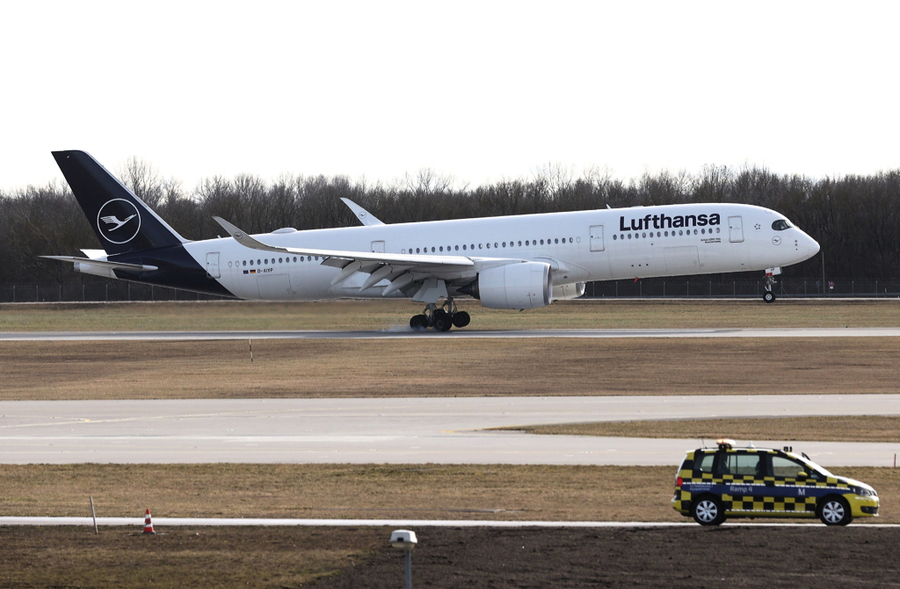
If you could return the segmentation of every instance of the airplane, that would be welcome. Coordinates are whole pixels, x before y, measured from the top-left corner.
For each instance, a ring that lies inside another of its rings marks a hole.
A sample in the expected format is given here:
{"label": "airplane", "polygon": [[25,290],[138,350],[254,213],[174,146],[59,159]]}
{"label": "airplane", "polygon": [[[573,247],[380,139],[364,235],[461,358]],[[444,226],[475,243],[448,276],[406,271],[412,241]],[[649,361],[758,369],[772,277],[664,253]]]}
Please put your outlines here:
{"label": "airplane", "polygon": [[104,249],[82,250],[85,256],[42,256],[74,264],[76,272],[240,299],[270,301],[405,297],[426,306],[409,320],[410,328],[444,331],[469,325],[470,315],[457,309],[456,298],[465,295],[478,299],[485,308],[527,310],[582,296],[589,281],[756,271],[766,271],[765,302],[774,302],[773,284],[782,267],[807,260],[819,251],[819,244],[777,211],[751,205],[720,203],[684,204],[420,222],[385,224],[351,201],[344,200],[363,226],[298,231],[290,227],[252,236],[222,218],[214,217],[230,236],[198,241],[186,240],[85,151],[51,152]]}

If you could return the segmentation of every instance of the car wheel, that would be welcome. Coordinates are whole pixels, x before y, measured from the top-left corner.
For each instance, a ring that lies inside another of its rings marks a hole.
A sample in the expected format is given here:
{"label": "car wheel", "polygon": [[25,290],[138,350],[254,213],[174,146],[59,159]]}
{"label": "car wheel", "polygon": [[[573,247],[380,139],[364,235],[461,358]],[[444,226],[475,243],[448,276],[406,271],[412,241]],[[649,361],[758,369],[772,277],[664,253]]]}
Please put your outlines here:
{"label": "car wheel", "polygon": [[846,500],[840,497],[829,497],[819,506],[819,516],[822,522],[827,525],[848,525],[852,520],[852,513]]}
{"label": "car wheel", "polygon": [[691,514],[694,520],[701,525],[719,525],[725,521],[724,512],[721,501],[717,498],[712,496],[704,496],[693,502],[691,508]]}

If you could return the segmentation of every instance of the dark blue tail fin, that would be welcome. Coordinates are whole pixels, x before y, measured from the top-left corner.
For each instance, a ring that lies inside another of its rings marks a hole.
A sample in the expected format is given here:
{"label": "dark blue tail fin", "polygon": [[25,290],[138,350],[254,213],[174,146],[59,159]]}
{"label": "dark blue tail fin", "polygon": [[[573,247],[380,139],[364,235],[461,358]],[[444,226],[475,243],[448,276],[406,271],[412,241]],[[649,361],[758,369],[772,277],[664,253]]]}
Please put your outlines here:
{"label": "dark blue tail fin", "polygon": [[188,241],[183,238],[144,203],[122,184],[90,155],[81,150],[51,152],[54,157],[107,254],[112,255],[178,245]]}

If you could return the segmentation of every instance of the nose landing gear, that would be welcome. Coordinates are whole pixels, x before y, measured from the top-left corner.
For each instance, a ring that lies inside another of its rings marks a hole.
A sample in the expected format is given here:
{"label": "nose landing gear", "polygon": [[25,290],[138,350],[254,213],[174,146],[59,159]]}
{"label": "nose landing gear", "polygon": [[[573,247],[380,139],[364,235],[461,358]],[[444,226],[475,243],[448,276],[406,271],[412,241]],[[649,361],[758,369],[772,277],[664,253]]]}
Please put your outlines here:
{"label": "nose landing gear", "polygon": [[461,328],[466,327],[470,321],[470,317],[468,313],[464,311],[458,311],[455,303],[452,297],[448,297],[444,303],[439,307],[434,303],[428,304],[421,314],[416,315],[411,318],[409,324],[412,329],[417,330],[423,330],[429,328],[433,328],[437,331],[444,332],[449,331],[452,327]]}
{"label": "nose landing gear", "polygon": [[781,267],[767,268],[765,274],[766,281],[765,290],[763,297],[764,302],[769,303],[775,302],[776,298],[774,291],[774,286],[776,282],[775,276],[781,275]]}

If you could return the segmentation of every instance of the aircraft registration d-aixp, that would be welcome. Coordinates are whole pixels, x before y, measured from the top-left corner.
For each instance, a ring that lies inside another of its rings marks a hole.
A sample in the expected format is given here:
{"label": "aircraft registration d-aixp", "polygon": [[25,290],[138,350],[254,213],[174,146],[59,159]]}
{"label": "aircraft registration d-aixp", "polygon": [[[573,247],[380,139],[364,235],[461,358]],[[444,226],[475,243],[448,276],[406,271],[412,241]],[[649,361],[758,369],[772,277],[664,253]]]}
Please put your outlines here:
{"label": "aircraft registration d-aixp", "polygon": [[766,270],[766,302],[776,299],[771,287],[781,267],[805,261],[819,251],[818,243],[777,212],[757,206],[719,203],[671,205],[392,224],[385,224],[354,203],[345,200],[364,226],[300,231],[287,227],[252,237],[222,218],[215,217],[231,237],[192,242],[182,237],[93,158],[83,151],[52,153],[105,250],[83,250],[86,257],[46,256],[73,263],[77,272],[236,298],[274,301],[361,297],[408,297],[426,305],[424,312],[409,319],[411,328],[443,330],[469,325],[469,313],[458,311],[453,298],[466,294],[480,300],[484,307],[502,309],[536,308],[583,295],[586,281],[592,281]]}

